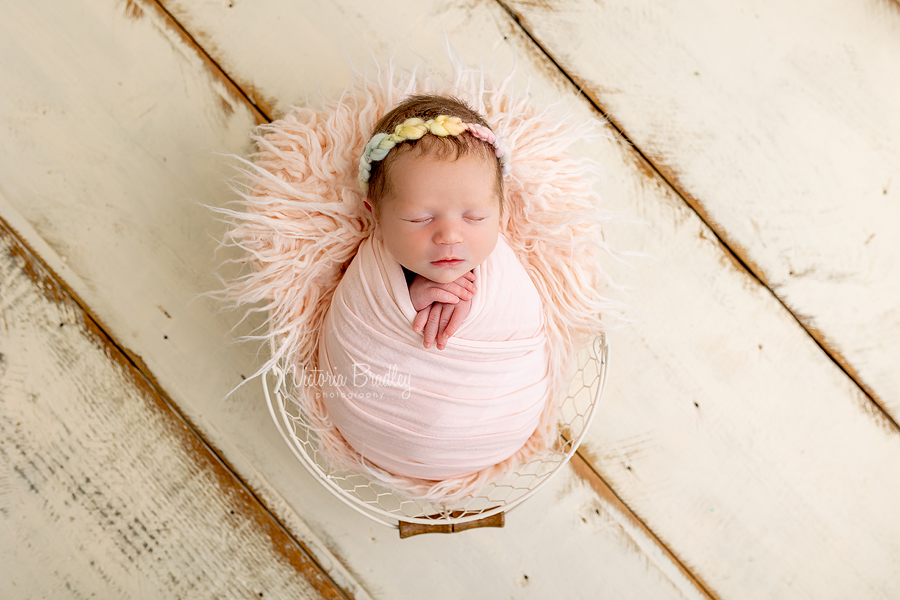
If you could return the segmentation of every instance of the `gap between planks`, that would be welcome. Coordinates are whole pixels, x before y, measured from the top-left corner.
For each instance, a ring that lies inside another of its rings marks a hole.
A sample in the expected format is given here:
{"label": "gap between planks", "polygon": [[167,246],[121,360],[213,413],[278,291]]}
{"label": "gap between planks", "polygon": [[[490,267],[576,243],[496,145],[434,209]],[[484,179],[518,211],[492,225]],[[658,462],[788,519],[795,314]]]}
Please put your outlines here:
{"label": "gap between planks", "polygon": [[[575,474],[615,507],[640,530],[644,532],[677,566],[680,571],[710,600],[719,600],[718,596],[675,555],[673,551],[625,504],[601,476],[589,456],[579,449],[571,461]],[[193,47],[208,65],[215,76],[219,77],[253,110],[260,122],[271,123],[272,119],[265,108],[260,106],[253,96],[255,89],[245,91],[216,61],[187,29],[157,0],[141,0],[146,4],[151,4],[182,37],[188,46]],[[577,86],[579,95],[584,95],[583,90],[576,83],[524,26],[516,15],[500,0],[495,0],[568,81]],[[265,505],[249,488],[237,474],[180,412],[173,408],[195,433],[242,485],[266,510],[269,515],[279,523],[283,530],[288,531]],[[136,357],[135,367],[151,381],[154,388],[162,393],[143,361]],[[585,95],[585,97],[598,112],[609,120],[597,104]],[[628,140],[630,144],[649,165],[653,164]],[[622,130],[613,124],[616,130],[627,140]],[[731,253],[739,264],[746,266],[738,257]],[[129,0],[129,6],[134,6],[135,0]],[[167,403],[172,404],[171,400],[165,396]],[[668,179],[660,175],[668,184]],[[104,328],[105,335],[111,338]],[[723,245],[730,253],[730,248]]]}
{"label": "gap between planks", "polygon": [[140,4],[148,6],[159,13],[163,21],[168,23],[171,27],[184,41],[186,46],[194,48],[203,61],[210,67],[210,73],[215,77],[221,80],[225,85],[235,96],[244,100],[256,117],[257,124],[270,123],[271,119],[257,104],[257,100],[238,85],[225,70],[220,67],[212,57],[193,36],[163,5],[159,0],[127,0],[125,13],[130,18],[137,20],[143,16],[143,9]]}
{"label": "gap between planks", "polygon": [[[858,373],[842,354],[828,344],[819,330],[807,324],[802,316],[798,314],[769,286],[764,273],[749,257],[747,252],[728,237],[726,232],[715,226],[700,202],[682,189],[676,175],[669,170],[656,164],[640,147],[633,143],[623,127],[619,125],[599,100],[585,92],[586,82],[580,82],[563,67],[527,26],[522,15],[500,0],[494,0],[544,56],[577,91],[576,95],[581,96],[595,109],[639,156],[643,162],[635,165],[651,176],[657,176],[668,185],[711,231],[726,254],[738,268],[746,273],[764,287],[807,333],[832,362],[856,384],[882,418],[894,432],[900,432],[900,425],[883,406],[875,393],[860,377]],[[900,0],[891,0],[899,5]]]}
{"label": "gap between planks", "polygon": [[121,345],[109,332],[109,328],[95,315],[87,305],[46,262],[33,249],[18,232],[0,215],[0,236],[7,235],[20,247],[26,258],[23,268],[29,277],[37,282],[44,276],[38,276],[38,269],[42,269],[55,287],[51,292],[55,300],[64,294],[83,311],[86,321],[109,349],[111,358],[128,363],[143,380],[174,418],[183,425],[189,435],[193,436],[214,462],[218,463],[230,479],[232,484],[247,494],[249,501],[256,504],[271,524],[287,538],[318,572],[307,575],[288,555],[283,553],[277,544],[273,544],[289,563],[298,569],[300,575],[315,586],[314,577],[321,578],[344,599],[353,600],[353,596],[337,584],[308,548],[293,535],[237,473],[233,467],[213,445],[206,439],[163,390],[141,358]]}
{"label": "gap between planks", "polygon": [[693,583],[700,592],[712,600],[720,600],[719,596],[698,576],[694,574],[674,552],[640,519],[636,516],[605,480],[592,460],[587,460],[580,449],[571,458],[570,463],[576,476],[591,486],[597,494],[622,513],[629,517],[637,528],[645,533],[664,553],[677,567],[687,579]]}

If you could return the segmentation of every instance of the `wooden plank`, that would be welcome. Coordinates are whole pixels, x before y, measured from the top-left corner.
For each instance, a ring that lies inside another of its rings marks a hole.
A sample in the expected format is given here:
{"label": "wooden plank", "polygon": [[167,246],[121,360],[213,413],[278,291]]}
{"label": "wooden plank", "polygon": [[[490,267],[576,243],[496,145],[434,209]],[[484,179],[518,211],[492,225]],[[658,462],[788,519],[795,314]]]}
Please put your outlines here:
{"label": "wooden plank", "polygon": [[[583,449],[621,497],[709,585],[723,597],[891,598],[900,593],[900,577],[896,570],[900,525],[890,504],[899,487],[897,429],[856,386],[828,363],[816,346],[807,342],[788,314],[774,307],[767,292],[717,249],[718,241],[662,182],[646,181],[637,191],[614,176],[607,197],[636,194],[635,210],[652,225],[653,235],[640,238],[638,249],[658,257],[661,265],[631,280],[637,289],[666,291],[654,299],[643,297],[638,336],[616,339],[617,367],[626,362],[639,367],[613,370],[610,380],[610,402]],[[547,31],[568,32],[571,39],[596,40],[617,23],[599,25],[605,14],[586,6],[568,24],[548,24]],[[664,52],[651,43],[634,50],[635,60],[659,61]],[[580,48],[578,61],[606,62]],[[712,173],[703,184],[718,189],[723,177]],[[650,29],[669,39],[674,23]],[[620,172],[615,160],[601,158],[611,173]],[[551,15],[533,12],[533,21],[546,24]],[[891,344],[873,346],[891,358]],[[725,45],[707,60],[721,59]],[[621,22],[616,35],[629,35]],[[687,291],[706,288],[705,297]],[[783,227],[771,221],[764,229]],[[856,262],[859,253],[846,256]]]}
{"label": "wooden plank", "polygon": [[[0,96],[4,136],[0,138],[0,210],[70,286],[134,362],[144,370],[312,554],[338,585],[354,598],[564,597],[571,598],[620,597],[705,599],[695,583],[620,506],[609,502],[569,470],[508,519],[504,531],[476,530],[446,538],[425,536],[400,542],[396,532],[372,523],[339,504],[301,468],[274,431],[256,382],[225,400],[225,395],[254,364],[254,349],[224,343],[237,318],[196,295],[218,285],[209,274],[223,257],[214,257],[214,237],[221,234],[197,201],[219,206],[232,198],[220,183],[212,150],[241,153],[256,114],[221,75],[209,74],[209,61],[186,42],[190,38],[150,4],[111,6],[99,0],[56,6],[38,2],[14,6],[0,28],[0,69],[11,92]],[[427,35],[439,53],[439,23]],[[325,5],[319,18],[339,23]],[[453,28],[462,28],[464,13],[455,13]]]}
{"label": "wooden plank", "polygon": [[572,78],[789,309],[840,364],[896,421],[900,416],[900,254],[900,112],[900,3],[877,0],[828,0],[821,2],[762,0],[751,5],[708,1],[645,2],[572,0],[562,3],[501,0]]}
{"label": "wooden plank", "polygon": [[51,276],[0,223],[0,465],[0,596],[6,598],[165,597],[232,598],[345,598],[306,553],[225,468]]}
{"label": "wooden plank", "polygon": [[[647,220],[649,228],[621,227],[609,231],[609,239],[618,247],[647,251],[658,260],[639,262],[635,273],[616,268],[617,277],[636,288],[641,320],[628,333],[614,337],[616,351],[608,398],[584,452],[589,461],[674,553],[718,595],[730,598],[893,598],[900,585],[894,566],[899,558],[900,523],[889,503],[899,490],[897,430],[824,354],[782,306],[721,247],[715,235],[652,168],[632,150],[614,141],[587,150],[610,172],[605,193],[609,208]],[[497,4],[483,3],[458,11],[443,4],[406,6],[401,13],[418,23],[416,15],[441,14],[451,39],[470,61],[485,47],[502,67],[511,63],[509,39],[526,55],[535,93],[571,89],[517,25],[504,18]],[[228,39],[215,33],[234,17],[227,11],[203,4],[200,18],[187,3],[167,2],[175,14],[191,13],[215,47],[215,62],[239,68],[231,77],[261,89],[278,68],[229,51]],[[365,23],[346,18],[341,27],[355,27],[360,38],[391,30],[374,12]],[[254,14],[276,14],[275,5],[258,4],[244,10]],[[302,97],[306,81],[298,81],[289,97]],[[590,119],[590,107],[579,106],[576,113]],[[466,32],[452,28],[461,21],[470,27]],[[243,22],[254,21],[244,11]]]}

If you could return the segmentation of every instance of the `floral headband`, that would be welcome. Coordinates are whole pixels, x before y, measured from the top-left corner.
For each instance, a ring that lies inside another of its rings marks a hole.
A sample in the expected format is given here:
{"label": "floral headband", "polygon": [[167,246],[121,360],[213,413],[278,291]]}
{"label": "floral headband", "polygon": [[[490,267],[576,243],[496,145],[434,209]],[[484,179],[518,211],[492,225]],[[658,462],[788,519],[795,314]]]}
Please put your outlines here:
{"label": "floral headband", "polygon": [[491,145],[501,165],[501,173],[504,177],[508,174],[511,151],[507,140],[502,136],[495,134],[490,128],[474,123],[464,123],[460,118],[441,115],[426,121],[420,118],[409,118],[396,127],[393,134],[377,133],[370,139],[360,160],[358,177],[363,190],[367,191],[373,162],[383,160],[394,146],[408,140],[417,140],[429,133],[442,137],[459,135],[467,131],[474,137]]}

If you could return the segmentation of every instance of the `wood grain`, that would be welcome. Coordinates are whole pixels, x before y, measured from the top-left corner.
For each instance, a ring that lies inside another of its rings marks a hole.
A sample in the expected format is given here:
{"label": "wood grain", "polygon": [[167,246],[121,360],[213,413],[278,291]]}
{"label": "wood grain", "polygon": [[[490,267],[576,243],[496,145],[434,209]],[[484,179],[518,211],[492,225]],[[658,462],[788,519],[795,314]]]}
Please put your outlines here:
{"label": "wood grain", "polygon": [[3,467],[0,477],[0,596],[7,598],[162,597],[245,598],[250,597],[345,598],[301,548],[215,458],[72,299],[0,222],[0,452]]}
{"label": "wood grain", "polygon": [[544,49],[769,288],[837,362],[893,417],[900,423],[900,267],[900,186],[900,45],[900,6],[895,2],[838,0],[818,2],[762,0],[751,4],[681,1],[664,3],[574,0],[563,3],[503,2]]}
{"label": "wood grain", "polygon": [[[220,74],[209,74],[210,61],[185,40],[202,36],[184,33],[161,12],[136,3],[114,5],[98,0],[85,0],[60,6],[37,2],[12,6],[0,26],[0,70],[10,90],[0,97],[3,134],[0,139],[0,211],[85,303],[117,344],[173,401],[188,420],[310,552],[339,587],[355,598],[511,598],[561,596],[569,598],[624,597],[671,599],[706,597],[631,519],[568,471],[508,518],[505,530],[480,529],[449,538],[398,540],[396,532],[370,522],[341,506],[302,469],[276,434],[255,381],[226,398],[227,393],[259,364],[252,348],[226,343],[237,316],[219,314],[217,305],[197,295],[219,285],[209,274],[225,256],[215,256],[215,240],[222,232],[199,202],[220,206],[232,198],[220,180],[223,167],[212,151],[242,153],[258,113],[227,85]],[[438,56],[440,24],[435,21],[416,36],[433,44],[431,52]],[[305,8],[330,23],[346,23],[325,4]],[[454,30],[466,28],[468,13],[452,10],[443,15]],[[327,55],[316,68],[329,73],[344,57]],[[284,18],[303,17],[304,7],[283,4]],[[340,35],[356,40],[352,26]],[[246,334],[258,320],[237,328]],[[278,22],[278,17],[263,17],[261,24]],[[583,570],[585,556],[597,563]],[[362,12],[351,23],[367,22]]]}
{"label": "wood grain", "polygon": [[[583,454],[669,549],[717,596],[732,598],[892,598],[900,583],[892,566],[899,558],[900,525],[888,502],[899,492],[897,430],[758,280],[749,274],[691,207],[660,171],[609,131],[610,141],[584,150],[605,165],[610,176],[604,190],[608,208],[646,220],[648,227],[617,227],[607,233],[615,246],[643,251],[655,257],[655,261],[636,261],[635,272],[610,266],[620,280],[635,288],[640,321],[613,340],[616,352],[607,401]],[[466,30],[449,28],[450,41],[473,63],[490,47],[492,60],[501,67],[511,64],[514,48],[533,76],[532,89],[537,95],[575,91],[525,32],[495,3],[456,4],[396,5],[412,21],[437,13],[452,24],[466,22]],[[227,36],[217,34],[235,26],[233,14],[206,3],[195,9],[186,3],[168,2],[179,21],[188,13],[214,43],[216,63],[235,70],[234,79],[264,90],[291,62],[252,61],[246,48],[233,50]],[[317,21],[339,40],[349,37],[386,39],[391,27],[380,10],[337,25],[319,10],[287,18],[293,22]],[[556,34],[586,45],[597,33],[578,29],[579,20],[596,18],[597,6],[584,4],[569,26],[553,28]],[[242,22],[278,11],[276,2],[243,8]],[[309,83],[299,79],[283,98],[302,98]],[[658,62],[657,53],[634,48],[635,61]],[[658,22],[647,34],[671,38],[670,25]],[[730,65],[725,43],[707,56]],[[559,9],[561,4],[526,3],[533,11]],[[712,175],[704,184],[716,188],[732,182]],[[593,106],[581,105],[572,110],[590,120]],[[776,219],[765,224],[765,230],[776,234],[784,227]],[[300,51],[302,40],[290,40],[285,56]],[[420,52],[436,57],[440,50],[423,42]],[[731,138],[732,155],[745,147]],[[782,17],[781,27],[790,28],[797,21]],[[666,132],[665,121],[657,119],[657,132]]]}
{"label": "wood grain", "polygon": [[[827,359],[816,345],[805,342],[791,315],[777,309],[769,294],[724,253],[715,252],[720,241],[682,204],[678,193],[650,180],[638,187],[639,213],[652,224],[653,236],[641,237],[639,248],[661,260],[660,270],[639,274],[632,285],[659,298],[644,298],[638,336],[616,339],[616,366],[626,361],[654,373],[653,377],[613,368],[607,410],[592,431],[584,451],[626,503],[719,595],[731,598],[778,597],[839,598],[851,596],[889,598],[900,593],[900,578],[892,566],[900,556],[894,540],[900,531],[889,504],[900,482],[897,429],[838,368],[827,368]],[[630,30],[614,18],[629,13],[639,23],[645,11],[622,8],[619,16],[584,3],[571,3],[556,16],[553,7],[524,3],[517,6],[540,31],[551,32],[581,65],[617,70],[604,94],[642,118],[656,117],[654,136],[679,137],[674,127],[683,98],[644,112],[648,86],[619,98],[612,86],[629,80],[621,55],[623,47],[610,45],[603,61],[590,51],[594,43],[613,44],[603,30],[627,39]],[[633,61],[654,55],[656,62],[670,60],[659,44],[672,43],[681,21],[644,23],[647,44],[632,50]],[[739,155],[747,148],[729,139],[729,127],[711,122],[724,106],[686,109],[699,122],[709,118],[707,137],[721,136],[719,154]],[[727,176],[705,169],[692,176],[734,206]],[[794,233],[794,217],[770,215],[763,234]],[[723,44],[695,58],[730,64],[731,54],[747,50]],[[894,282],[883,282],[871,302],[891,305]],[[784,173],[809,168],[804,159],[781,157]],[[677,161],[698,138],[688,136],[670,151]],[[872,355],[891,360],[892,346],[872,341]],[[698,104],[713,102],[716,88],[690,96]],[[609,190],[610,197],[635,193],[629,183]],[[762,111],[783,100],[773,88]],[[672,93],[686,93],[692,86],[670,82]],[[839,295],[818,299],[848,309]],[[694,15],[691,35],[700,36],[700,15]],[[856,209],[856,203],[843,198],[840,213]],[[617,160],[602,160],[614,174]],[[860,253],[848,250],[847,261],[856,261]],[[744,86],[748,75],[732,74]],[[553,56],[564,67],[569,56]],[[809,210],[785,208],[805,217]],[[655,207],[646,202],[651,195],[658,198]],[[810,233],[796,228],[797,239]],[[690,292],[705,287],[705,296]],[[665,31],[654,44],[648,39]],[[748,113],[743,121],[761,118]]]}

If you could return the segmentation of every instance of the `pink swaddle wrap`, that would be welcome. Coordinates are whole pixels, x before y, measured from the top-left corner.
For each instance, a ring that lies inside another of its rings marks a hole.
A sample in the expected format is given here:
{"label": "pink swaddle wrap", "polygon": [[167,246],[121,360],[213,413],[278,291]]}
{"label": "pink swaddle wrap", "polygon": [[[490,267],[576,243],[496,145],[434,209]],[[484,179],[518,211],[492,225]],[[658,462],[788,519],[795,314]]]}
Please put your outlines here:
{"label": "pink swaddle wrap", "polygon": [[338,286],[327,314],[318,353],[323,382],[322,399],[332,420],[349,445],[370,462],[396,475],[434,481],[474,473],[507,459],[524,445],[537,427],[549,393],[549,350],[540,295],[514,252],[501,236],[492,255],[475,270],[477,290],[468,316],[443,351],[423,348],[422,335],[411,328],[415,314],[402,268],[373,236],[364,241]]}

